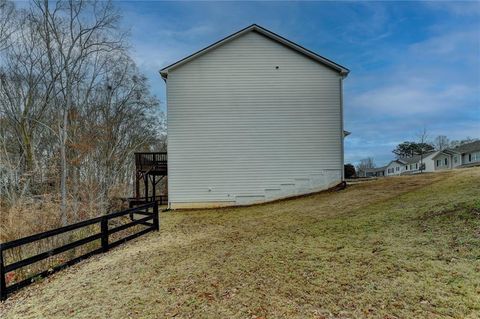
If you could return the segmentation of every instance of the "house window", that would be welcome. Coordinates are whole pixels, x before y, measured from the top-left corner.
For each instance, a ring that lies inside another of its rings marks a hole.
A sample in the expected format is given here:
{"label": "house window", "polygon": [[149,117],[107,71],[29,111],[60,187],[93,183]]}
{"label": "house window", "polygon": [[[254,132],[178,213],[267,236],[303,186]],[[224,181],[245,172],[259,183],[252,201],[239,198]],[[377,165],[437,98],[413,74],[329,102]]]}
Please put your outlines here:
{"label": "house window", "polygon": [[440,160],[436,160],[436,166],[439,167],[440,165]]}
{"label": "house window", "polygon": [[415,169],[418,169],[418,163],[415,164]]}
{"label": "house window", "polygon": [[458,159],[457,156],[453,156],[455,157],[452,159],[454,159],[454,163],[457,163]]}
{"label": "house window", "polygon": [[477,162],[475,161],[480,161],[480,152],[476,152],[471,154],[472,156],[472,161]]}
{"label": "house window", "polygon": [[405,170],[408,170],[408,166],[409,165],[405,166]]}
{"label": "house window", "polygon": [[400,169],[401,168],[397,166],[396,169],[396,171],[399,171]]}
{"label": "house window", "polygon": [[448,160],[446,157],[444,160],[444,165],[447,166],[448,164]]}
{"label": "house window", "polygon": [[469,161],[470,163],[472,160],[472,154],[470,154],[468,155]]}

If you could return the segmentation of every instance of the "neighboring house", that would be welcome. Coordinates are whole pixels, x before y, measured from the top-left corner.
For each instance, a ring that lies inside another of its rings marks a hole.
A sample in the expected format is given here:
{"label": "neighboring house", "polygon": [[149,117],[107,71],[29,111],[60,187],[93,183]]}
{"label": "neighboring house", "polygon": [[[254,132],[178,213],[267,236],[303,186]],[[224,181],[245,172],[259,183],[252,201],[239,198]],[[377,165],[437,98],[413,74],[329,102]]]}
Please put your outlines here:
{"label": "neighboring house", "polygon": [[397,159],[392,161],[386,166],[372,169],[368,169],[360,175],[361,177],[386,176],[409,174],[414,174],[424,172],[430,172],[460,168],[480,165],[480,140],[466,144],[464,144],[455,148],[429,152],[422,155],[415,155],[411,157]]}
{"label": "neighboring house", "polygon": [[[448,149],[446,149],[436,153],[436,154],[432,159],[435,171],[450,169],[454,168],[461,165],[460,160],[460,155]],[[454,157],[455,159],[455,164],[454,161]]]}
{"label": "neighboring house", "polygon": [[402,174],[414,174],[422,172],[434,172],[434,167],[432,159],[438,152],[432,151],[433,152],[428,152],[422,155],[415,155],[411,157],[401,159],[405,164]]}
{"label": "neighboring house", "polygon": [[414,174],[420,172],[425,169],[425,160],[422,160],[421,156],[417,155],[407,158],[402,158],[401,161],[404,165],[401,172],[403,174]]}
{"label": "neighboring house", "polygon": [[480,164],[480,140],[474,142],[462,145],[458,147],[453,149],[454,152],[461,155],[461,166],[475,166]]}
{"label": "neighboring house", "polygon": [[441,151],[433,158],[434,162],[435,170],[443,170],[447,169],[468,167],[473,166],[480,165],[480,140],[469,143],[464,144],[452,149],[448,149]]}
{"label": "neighboring house", "polygon": [[390,162],[385,168],[385,176],[387,176],[400,175],[403,171],[403,169],[406,164],[403,160],[399,159],[398,159]]}
{"label": "neighboring house", "polygon": [[365,169],[365,171],[360,173],[360,177],[381,177],[385,176],[385,170],[386,166],[382,167]]}
{"label": "neighboring house", "polygon": [[168,170],[168,195],[170,208],[211,207],[250,204],[319,191],[335,186],[343,180],[343,143],[344,133],[343,123],[342,80],[348,75],[348,69],[257,25],[252,25],[162,69],[160,73],[167,86]]}

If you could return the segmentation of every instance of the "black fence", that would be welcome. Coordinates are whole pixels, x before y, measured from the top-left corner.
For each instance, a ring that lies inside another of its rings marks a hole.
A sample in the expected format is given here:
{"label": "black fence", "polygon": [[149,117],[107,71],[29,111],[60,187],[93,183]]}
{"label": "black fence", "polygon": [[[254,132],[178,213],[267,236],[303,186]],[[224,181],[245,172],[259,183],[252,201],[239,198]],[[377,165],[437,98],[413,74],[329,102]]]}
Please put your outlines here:
{"label": "black fence", "polygon": [[159,206],[166,205],[168,204],[168,195],[154,195],[156,196],[142,197],[137,197],[139,198],[133,197],[128,198],[124,199],[128,202],[130,208],[141,205],[145,204],[147,202],[151,202],[156,201]]}
{"label": "black fence", "polygon": [[[45,277],[55,272],[80,261],[93,255],[107,251],[111,248],[115,247],[126,241],[136,238],[151,231],[159,231],[159,222],[158,203],[155,201],[122,211],[87,220],[67,226],[0,244],[0,296],[1,300],[5,300],[7,295],[32,283],[37,279]],[[92,234],[79,240],[76,240],[67,244],[33,256],[16,261],[7,265],[4,263],[5,251],[21,246],[33,243],[53,236],[57,236],[95,224],[99,224],[100,232]],[[49,269],[34,274],[25,279],[8,286],[6,278],[8,273],[59,254],[63,253],[96,240],[100,241],[101,246],[82,255],[71,259]],[[147,227],[135,233],[111,242],[109,240],[111,235],[137,225],[142,225]],[[133,220],[129,223],[109,228],[109,221],[116,218],[122,217],[128,215]],[[133,219],[133,214],[146,216],[136,220]]]}

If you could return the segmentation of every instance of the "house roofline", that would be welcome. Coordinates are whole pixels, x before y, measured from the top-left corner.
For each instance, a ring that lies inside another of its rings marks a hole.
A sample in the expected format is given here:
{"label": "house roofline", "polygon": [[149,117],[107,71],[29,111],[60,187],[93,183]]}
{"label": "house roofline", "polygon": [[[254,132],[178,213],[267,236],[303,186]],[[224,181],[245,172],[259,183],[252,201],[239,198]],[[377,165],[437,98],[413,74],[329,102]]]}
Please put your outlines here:
{"label": "house roofline", "polygon": [[334,62],[293,42],[256,24],[253,24],[232,34],[186,57],[163,68],[159,72],[163,79],[167,79],[169,70],[180,66],[218,47],[227,42],[239,37],[247,32],[254,31],[267,37],[292,49],[340,73],[344,77],[348,76],[349,70],[341,65]]}
{"label": "house roofline", "polygon": [[391,164],[395,162],[396,162],[403,165],[408,164],[400,159],[394,159],[396,160],[392,160],[385,166],[384,166],[385,168],[389,166]]}
{"label": "house roofline", "polygon": [[438,157],[438,156],[443,154],[446,155],[453,155],[458,154],[456,155],[460,154],[461,156],[461,153],[453,150],[447,149],[443,149],[445,150],[438,151],[438,153],[431,158],[434,159]]}

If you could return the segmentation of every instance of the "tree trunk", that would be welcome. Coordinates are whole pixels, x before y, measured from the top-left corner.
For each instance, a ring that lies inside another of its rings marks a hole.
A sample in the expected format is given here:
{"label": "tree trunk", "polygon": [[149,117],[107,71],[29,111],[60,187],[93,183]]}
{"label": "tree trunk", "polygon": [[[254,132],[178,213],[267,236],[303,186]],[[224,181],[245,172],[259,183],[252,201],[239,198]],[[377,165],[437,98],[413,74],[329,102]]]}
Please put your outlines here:
{"label": "tree trunk", "polygon": [[22,134],[23,146],[25,154],[25,168],[27,172],[35,172],[37,167],[35,157],[34,151],[33,149],[32,138],[29,133],[25,127],[25,124],[23,123],[21,128]]}
{"label": "tree trunk", "polygon": [[61,180],[60,184],[61,192],[61,221],[63,226],[67,225],[68,221],[67,212],[67,172],[66,146],[67,138],[68,112],[71,106],[72,93],[71,82],[67,76],[66,92],[66,103],[65,107],[63,111],[63,122],[61,126],[60,137],[60,152]]}

